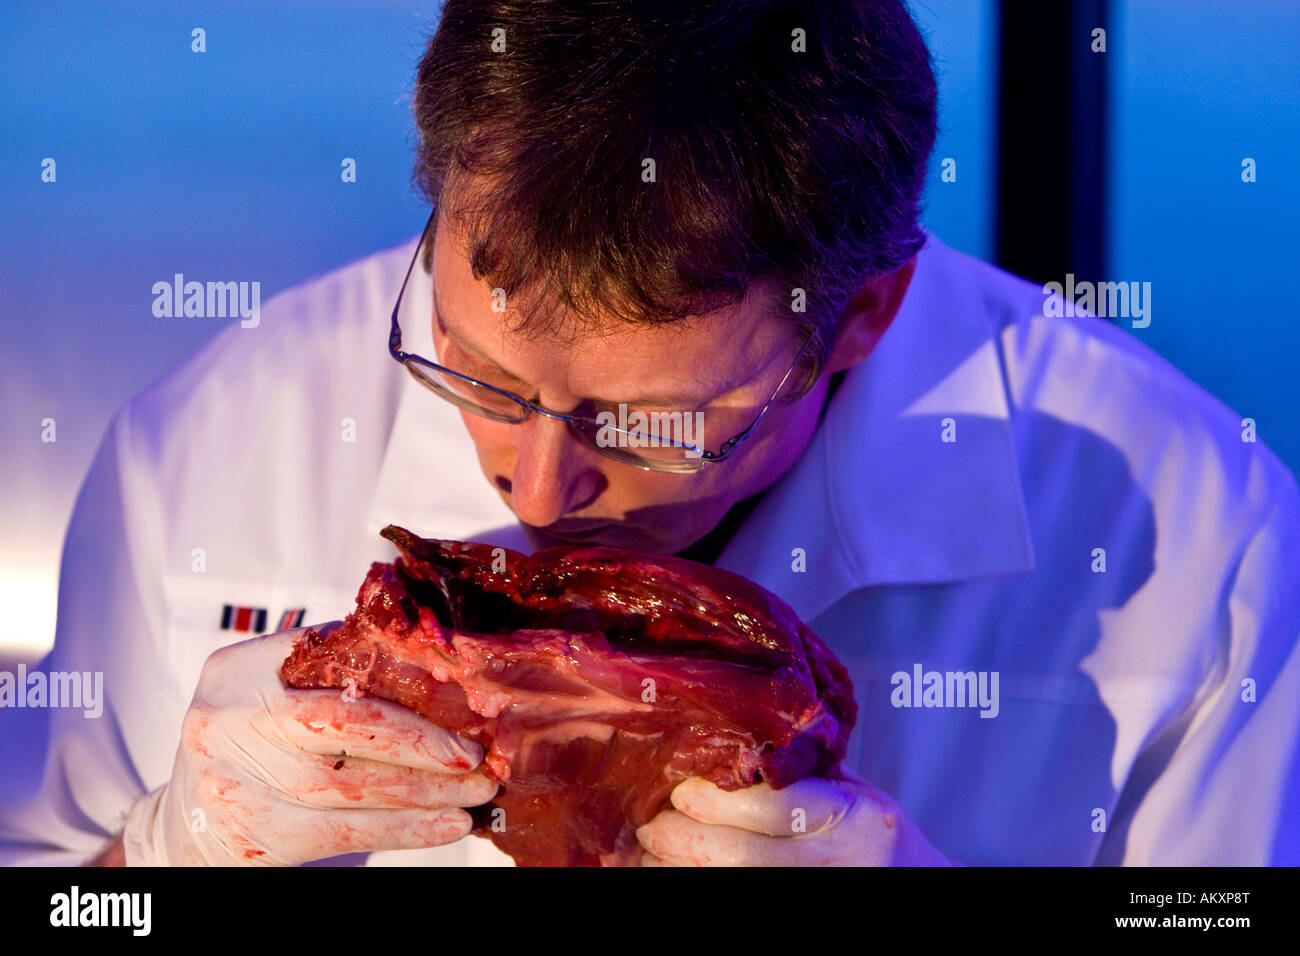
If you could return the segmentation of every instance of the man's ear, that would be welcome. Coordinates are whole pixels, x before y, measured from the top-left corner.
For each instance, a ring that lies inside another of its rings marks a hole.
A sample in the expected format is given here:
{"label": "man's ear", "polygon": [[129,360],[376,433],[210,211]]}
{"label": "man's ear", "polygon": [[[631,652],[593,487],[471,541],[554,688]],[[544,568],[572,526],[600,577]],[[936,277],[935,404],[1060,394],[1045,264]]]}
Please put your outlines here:
{"label": "man's ear", "polygon": [[872,352],[894,319],[902,303],[915,270],[916,261],[914,257],[894,271],[866,280],[854,294],[841,313],[826,368],[832,373],[844,370],[862,361]]}

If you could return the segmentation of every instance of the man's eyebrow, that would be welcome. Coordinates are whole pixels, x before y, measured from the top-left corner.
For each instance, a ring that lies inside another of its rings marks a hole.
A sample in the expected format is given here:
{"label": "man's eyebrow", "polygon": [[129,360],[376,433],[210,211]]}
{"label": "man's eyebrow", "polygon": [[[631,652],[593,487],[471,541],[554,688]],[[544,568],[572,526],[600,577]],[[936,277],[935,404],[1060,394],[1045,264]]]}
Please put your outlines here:
{"label": "man's eyebrow", "polygon": [[521,378],[505,369],[493,359],[471,344],[464,341],[454,329],[447,324],[440,308],[435,286],[433,294],[433,300],[435,316],[439,326],[461,350],[470,354],[504,376],[517,383],[527,385]]}
{"label": "man's eyebrow", "polygon": [[[630,406],[650,406],[691,409],[699,408],[734,390],[734,388],[721,393],[702,398],[696,397],[684,398],[680,395],[645,395],[635,398],[616,401],[593,398],[587,399],[596,404],[613,406],[621,403]],[[435,317],[442,331],[463,351],[478,359],[512,381],[524,385],[531,385],[504,368],[500,364],[479,349],[464,341],[454,329],[446,323],[439,304],[435,285],[433,292],[433,302]]]}

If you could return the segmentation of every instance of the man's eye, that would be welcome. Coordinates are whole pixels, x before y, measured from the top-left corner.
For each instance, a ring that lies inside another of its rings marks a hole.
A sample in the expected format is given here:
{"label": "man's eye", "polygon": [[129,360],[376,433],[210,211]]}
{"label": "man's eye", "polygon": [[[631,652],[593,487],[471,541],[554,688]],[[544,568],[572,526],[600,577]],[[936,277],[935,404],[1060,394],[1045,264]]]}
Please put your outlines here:
{"label": "man's eye", "polygon": [[[626,407],[625,411],[616,406],[601,405],[597,411],[608,412],[620,426],[625,421],[627,431],[635,433],[645,433],[658,426],[670,425],[675,421],[674,412],[678,419],[685,415],[693,414],[679,409],[664,409],[644,407]],[[593,413],[590,417],[596,417]]]}
{"label": "man's eye", "polygon": [[507,390],[513,390],[517,387],[517,383],[497,371],[490,369],[471,367],[468,373],[478,380]]}
{"label": "man's eye", "polygon": [[487,367],[472,359],[452,343],[448,341],[446,363],[449,368],[460,372],[484,383],[508,390],[516,390],[519,384],[503,374],[499,370]]}

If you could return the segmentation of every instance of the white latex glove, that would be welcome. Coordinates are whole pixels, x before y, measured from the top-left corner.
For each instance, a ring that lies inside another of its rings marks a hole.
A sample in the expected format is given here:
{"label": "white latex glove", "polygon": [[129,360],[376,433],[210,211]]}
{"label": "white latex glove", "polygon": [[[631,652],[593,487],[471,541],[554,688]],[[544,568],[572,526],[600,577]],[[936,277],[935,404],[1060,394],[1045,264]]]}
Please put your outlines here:
{"label": "white latex glove", "polygon": [[845,768],[846,781],[806,778],[777,791],[765,783],[727,793],[702,778],[689,778],[678,785],[669,796],[674,809],[665,809],[636,831],[644,851],[642,866],[960,866],[942,855],[889,795]]}
{"label": "white latex glove", "polygon": [[346,699],[342,691],[285,689],[277,671],[305,627],[229,645],[208,657],[187,715],[170,782],[140,800],[129,813],[122,840],[127,865],[293,865],[346,853],[438,846],[464,837],[471,829],[470,815],[460,808],[481,805],[494,797],[498,785],[476,768],[482,757],[481,747],[439,728],[413,710],[376,698]]}

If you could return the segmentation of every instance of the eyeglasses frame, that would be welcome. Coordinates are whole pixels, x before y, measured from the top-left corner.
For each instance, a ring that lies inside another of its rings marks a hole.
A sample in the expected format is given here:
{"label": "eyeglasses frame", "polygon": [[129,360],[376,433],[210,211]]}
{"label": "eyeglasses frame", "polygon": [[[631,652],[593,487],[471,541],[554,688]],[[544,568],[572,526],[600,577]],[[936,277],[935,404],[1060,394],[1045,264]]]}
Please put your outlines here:
{"label": "eyeglasses frame", "polygon": [[[581,424],[629,435],[633,434],[587,417],[552,411],[516,394],[401,349],[401,331],[398,317],[402,300],[412,272],[437,217],[437,209],[435,205],[426,224],[405,275],[392,312],[388,349],[392,358],[407,368],[412,377],[441,398],[474,414],[494,420],[521,425],[532,412],[573,426]],[[572,428],[584,444],[611,459],[653,471],[675,473],[698,473],[704,464],[724,461],[752,434],[774,403],[811,343],[814,332],[810,332],[769,399],[747,427],[724,442],[717,453],[668,439],[658,439],[659,444],[680,447],[692,453],[681,465],[649,463],[645,459],[614,446],[605,447],[594,443],[578,428]],[[512,401],[524,409],[524,416],[516,420],[492,414],[488,409],[469,404],[461,405],[411,369],[409,363],[426,367],[488,390]]]}

